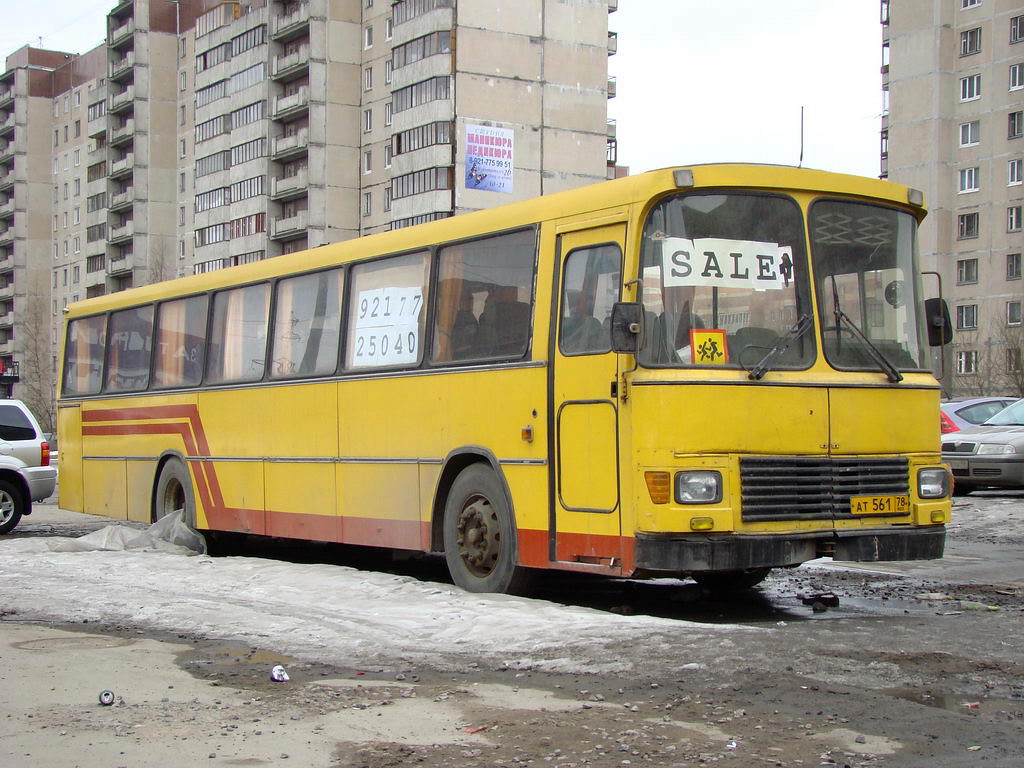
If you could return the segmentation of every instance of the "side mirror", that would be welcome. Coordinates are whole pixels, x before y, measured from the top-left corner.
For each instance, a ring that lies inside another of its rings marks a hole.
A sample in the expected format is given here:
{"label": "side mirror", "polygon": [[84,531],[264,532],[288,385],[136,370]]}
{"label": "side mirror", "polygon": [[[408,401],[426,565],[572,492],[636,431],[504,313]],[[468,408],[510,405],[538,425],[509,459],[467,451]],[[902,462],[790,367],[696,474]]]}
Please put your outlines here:
{"label": "side mirror", "polygon": [[639,352],[643,329],[643,311],[640,303],[630,302],[618,302],[613,305],[611,315],[611,348],[617,353],[625,353],[635,355]]}
{"label": "side mirror", "polygon": [[940,298],[930,298],[925,300],[925,313],[929,345],[933,347],[943,346],[951,342],[953,337],[952,328],[948,307],[944,299]]}

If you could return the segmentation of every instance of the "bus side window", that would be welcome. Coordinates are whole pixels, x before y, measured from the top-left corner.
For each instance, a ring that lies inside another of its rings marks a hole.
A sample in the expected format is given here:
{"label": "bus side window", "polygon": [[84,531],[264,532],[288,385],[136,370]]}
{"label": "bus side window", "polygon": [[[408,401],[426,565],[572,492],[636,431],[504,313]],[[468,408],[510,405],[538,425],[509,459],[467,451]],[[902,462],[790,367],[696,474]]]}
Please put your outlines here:
{"label": "bus side window", "polygon": [[110,342],[107,349],[107,358],[105,392],[120,392],[145,390],[148,386],[153,327],[153,305],[148,305],[114,312],[110,319]]}
{"label": "bus side window", "polygon": [[560,349],[566,355],[605,353],[610,351],[610,329],[605,320],[610,318],[611,307],[619,296],[621,254],[617,245],[602,245],[578,249],[568,255],[566,262],[562,293]]}
{"label": "bus side window", "polygon": [[343,270],[336,269],[281,280],[278,285],[271,358],[272,362],[271,377],[278,378],[296,376],[315,376],[333,374],[337,366],[341,320],[340,298],[343,294]]}
{"label": "bus side window", "polygon": [[440,249],[437,290],[438,297],[431,362],[447,363],[496,358],[522,357],[529,345],[536,242],[534,230],[523,231],[447,246]]}
{"label": "bus side window", "polygon": [[207,364],[207,382],[218,383],[258,380],[262,378],[265,366],[267,328],[268,324],[270,288],[269,284],[259,284],[215,293],[213,304],[213,318]]}
{"label": "bus side window", "polygon": [[106,314],[70,321],[68,329],[68,339],[65,355],[63,390],[64,395],[84,395],[98,393],[100,389],[102,368],[106,343]]}
{"label": "bus side window", "polygon": [[197,386],[201,383],[206,344],[206,327],[209,300],[206,294],[160,303],[157,314],[156,349],[153,376],[153,386],[159,388]]}

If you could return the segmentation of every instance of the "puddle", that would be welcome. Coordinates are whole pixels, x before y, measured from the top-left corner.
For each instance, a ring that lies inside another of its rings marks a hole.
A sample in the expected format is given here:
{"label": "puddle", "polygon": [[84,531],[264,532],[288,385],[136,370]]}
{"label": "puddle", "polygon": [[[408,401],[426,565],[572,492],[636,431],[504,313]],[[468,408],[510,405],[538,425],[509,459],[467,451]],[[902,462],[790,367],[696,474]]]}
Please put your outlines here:
{"label": "puddle", "polygon": [[20,650],[53,652],[57,651],[103,649],[122,647],[135,643],[135,639],[92,635],[84,635],[73,637],[51,637],[12,643],[11,646]]}
{"label": "puddle", "polygon": [[931,693],[917,689],[901,688],[883,689],[881,693],[917,704],[962,714],[981,715],[994,715],[1005,712],[1016,718],[1024,718],[1024,700],[1018,700],[984,697],[975,697],[949,693]]}
{"label": "puddle", "polygon": [[297,662],[295,658],[259,649],[244,649],[221,648],[213,651],[216,656],[208,662],[218,664],[233,664],[240,665],[247,664],[268,665],[273,666],[279,664],[283,665]]}

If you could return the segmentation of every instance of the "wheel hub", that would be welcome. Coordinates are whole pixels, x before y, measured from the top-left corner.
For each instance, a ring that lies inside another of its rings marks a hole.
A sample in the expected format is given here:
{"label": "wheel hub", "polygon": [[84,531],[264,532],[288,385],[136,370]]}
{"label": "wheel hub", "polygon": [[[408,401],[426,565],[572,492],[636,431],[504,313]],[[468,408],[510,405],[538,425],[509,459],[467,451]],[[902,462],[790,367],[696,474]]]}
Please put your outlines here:
{"label": "wheel hub", "polygon": [[457,542],[459,554],[471,572],[480,577],[485,577],[492,572],[497,562],[500,551],[500,531],[497,517],[488,499],[480,495],[468,500],[459,516],[457,526]]}

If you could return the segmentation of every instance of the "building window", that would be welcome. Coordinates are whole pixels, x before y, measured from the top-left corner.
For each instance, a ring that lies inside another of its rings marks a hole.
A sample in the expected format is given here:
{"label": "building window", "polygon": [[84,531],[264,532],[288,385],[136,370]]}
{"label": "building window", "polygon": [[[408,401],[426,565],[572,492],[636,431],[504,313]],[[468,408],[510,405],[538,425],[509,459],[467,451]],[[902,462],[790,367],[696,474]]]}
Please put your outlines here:
{"label": "building window", "polygon": [[394,23],[392,18],[387,18],[385,24],[385,39],[390,41],[393,37],[393,29]]}
{"label": "building window", "polygon": [[976,350],[957,351],[957,373],[963,375],[968,375],[977,373],[977,366],[978,354]]}
{"label": "building window", "polygon": [[1024,41],[1024,15],[1011,18],[1010,23],[1010,43],[1013,44]]}
{"label": "building window", "polygon": [[979,169],[975,167],[961,169],[959,172],[959,178],[958,193],[964,193],[978,191],[978,173]]}
{"label": "building window", "polygon": [[186,139],[183,138],[179,140],[179,158],[186,158]]}
{"label": "building window", "polygon": [[960,56],[965,56],[975,54],[981,51],[981,27],[963,31],[960,36],[961,46]]}
{"label": "building window", "polygon": [[368,132],[372,131],[373,124],[372,117],[372,110],[367,108],[364,112],[363,128],[364,132]]}
{"label": "building window", "polygon": [[373,86],[373,72],[372,67],[366,67],[364,70],[364,91],[368,91],[372,90]]}
{"label": "building window", "polygon": [[1008,119],[1008,139],[1020,138],[1024,134],[1024,111],[1009,112]]}
{"label": "building window", "polygon": [[453,189],[453,167],[433,167],[393,178],[391,187],[393,199],[398,199],[435,190]]}
{"label": "building window", "polygon": [[372,172],[372,152],[369,150],[363,152],[363,173],[367,174]]}
{"label": "building window", "polygon": [[958,260],[957,265],[957,284],[961,285],[977,283],[978,275],[978,261],[976,258]]}
{"label": "building window", "polygon": [[179,90],[183,91],[187,90],[187,71],[182,69],[179,73]]}
{"label": "building window", "polygon": [[363,193],[363,210],[362,212],[364,217],[371,215],[372,209],[372,198],[370,192]]}
{"label": "building window", "polygon": [[184,225],[186,218],[186,211],[185,206],[179,206],[179,210],[178,223],[180,225]]}
{"label": "building window", "polygon": [[977,304],[956,305],[956,328],[959,330],[973,330],[977,328]]}
{"label": "building window", "polygon": [[392,81],[393,69],[393,61],[389,59],[385,61],[385,83],[389,85]]}
{"label": "building window", "polygon": [[1021,268],[1021,253],[1013,253],[1007,255],[1006,262],[1006,279],[1010,281],[1017,280],[1021,280],[1022,275]]}
{"label": "building window", "polygon": [[74,137],[78,139],[81,135],[81,120],[76,120],[74,123]]}
{"label": "building window", "polygon": [[1022,230],[1022,208],[1021,204],[1016,206],[1007,207],[1007,232],[1018,232]]}
{"label": "building window", "polygon": [[958,239],[968,239],[977,238],[979,234],[979,213],[975,212],[971,213],[958,215]]}
{"label": "building window", "polygon": [[384,113],[385,117],[384,119],[386,127],[392,125],[393,113],[392,106],[392,102],[386,102],[384,106]]}
{"label": "building window", "polygon": [[1008,186],[1018,185],[1022,184],[1022,172],[1024,172],[1024,160],[1020,158],[1008,161]]}
{"label": "building window", "polygon": [[977,6],[981,4],[981,0],[961,0],[961,9],[968,9]]}
{"label": "building window", "polygon": [[372,48],[373,44],[373,29],[372,25],[365,27],[364,34],[364,48],[368,49]]}
{"label": "building window", "polygon": [[981,74],[975,74],[960,79],[960,100],[961,102],[979,99],[981,95]]}
{"label": "building window", "polygon": [[1019,373],[1021,370],[1021,349],[1018,347],[1011,347],[1006,350],[1007,373]]}
{"label": "building window", "polygon": [[186,192],[186,172],[180,172],[179,177],[179,192]]}
{"label": "building window", "polygon": [[1016,90],[1024,88],[1024,63],[1020,63],[1009,66],[1009,90]]}
{"label": "building window", "polygon": [[393,152],[393,147],[389,144],[384,147],[384,168],[390,168],[392,164]]}
{"label": "building window", "polygon": [[1019,300],[1013,300],[1006,303],[1006,321],[1008,326],[1018,326],[1022,324],[1021,301]]}
{"label": "building window", "polygon": [[398,113],[422,104],[437,100],[449,99],[450,95],[450,77],[446,75],[431,78],[397,90],[393,92],[394,112]]}
{"label": "building window", "polygon": [[389,212],[391,209],[392,194],[390,186],[387,186],[384,191],[384,211]]}

